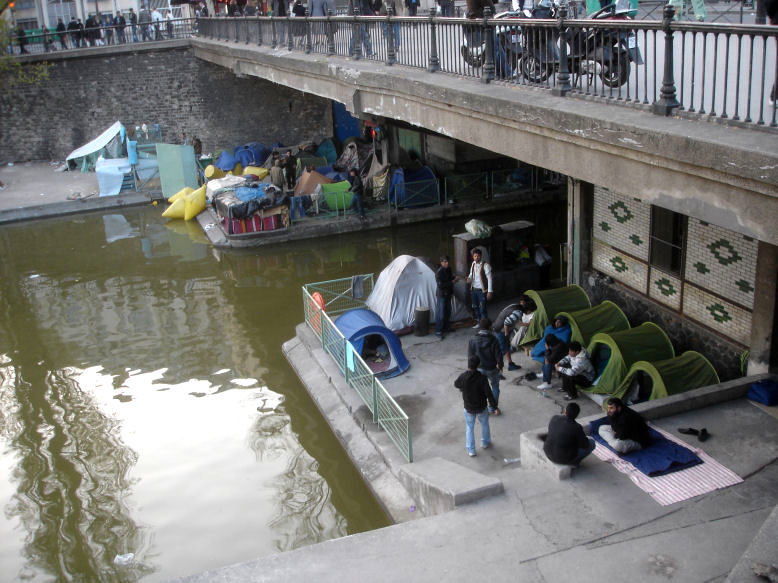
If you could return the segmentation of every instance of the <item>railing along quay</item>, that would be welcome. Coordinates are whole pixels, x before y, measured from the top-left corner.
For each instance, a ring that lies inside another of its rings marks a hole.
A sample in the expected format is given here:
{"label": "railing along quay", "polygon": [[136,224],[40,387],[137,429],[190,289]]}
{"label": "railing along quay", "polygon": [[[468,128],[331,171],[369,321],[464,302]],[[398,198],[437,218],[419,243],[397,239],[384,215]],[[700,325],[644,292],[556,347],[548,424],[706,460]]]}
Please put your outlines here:
{"label": "railing along quay", "polygon": [[580,97],[642,108],[660,115],[672,115],[769,128],[778,127],[774,91],[778,68],[778,27],[757,25],[699,23],[674,21],[674,7],[665,5],[662,20],[568,19],[563,5],[558,19],[511,18],[471,20],[459,18],[378,16],[276,17],[200,18],[198,36],[202,38],[304,53],[353,58],[387,66],[399,65],[513,86],[529,86],[544,89],[558,96]]}
{"label": "railing along quay", "polygon": [[[408,462],[413,462],[411,431],[408,416],[392,397],[352,345],[343,335],[330,317],[354,308],[364,308],[364,298],[368,297],[373,288],[374,283],[373,274],[354,276],[359,278],[361,295],[356,298],[354,292],[354,278],[348,278],[305,284],[302,288],[303,303],[305,322],[317,337],[323,349],[333,360],[343,375],[347,385],[355,390],[373,416],[373,422],[383,429]],[[316,301],[320,297],[323,305]]]}

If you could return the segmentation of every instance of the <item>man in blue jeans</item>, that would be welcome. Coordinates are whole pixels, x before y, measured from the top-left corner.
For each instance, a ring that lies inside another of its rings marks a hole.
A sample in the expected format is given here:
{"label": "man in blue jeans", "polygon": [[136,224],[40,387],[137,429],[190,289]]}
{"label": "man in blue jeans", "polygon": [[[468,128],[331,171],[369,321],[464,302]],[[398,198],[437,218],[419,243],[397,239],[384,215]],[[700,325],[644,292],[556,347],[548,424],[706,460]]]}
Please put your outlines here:
{"label": "man in blue jeans", "polygon": [[595,448],[595,442],[593,438],[586,436],[581,425],[575,421],[580,411],[580,407],[575,403],[569,403],[566,407],[563,415],[554,416],[549,423],[548,432],[544,441],[544,451],[547,457],[554,463],[578,466],[584,458],[588,456]]}
{"label": "man in blue jeans", "polygon": [[488,318],[483,318],[479,324],[480,329],[476,335],[471,338],[468,344],[468,359],[477,356],[480,362],[479,371],[488,378],[492,391],[495,405],[489,407],[489,413],[495,415],[501,415],[498,405],[500,392],[499,383],[503,365],[502,355],[497,340],[490,330],[491,322]]}
{"label": "man in blue jeans", "polygon": [[476,355],[468,359],[468,370],[460,375],[454,382],[455,387],[461,389],[464,405],[464,414],[466,425],[466,449],[470,457],[476,456],[474,430],[476,417],[481,425],[481,442],[482,448],[486,449],[491,446],[491,439],[487,407],[487,402],[491,408],[497,408],[497,403],[490,389],[489,384],[485,376],[478,371],[480,361]]}
{"label": "man in blue jeans", "polygon": [[471,299],[471,304],[476,322],[472,329],[477,329],[481,320],[488,317],[486,306],[486,302],[492,299],[492,271],[491,266],[487,263],[482,261],[482,250],[476,247],[472,252],[473,261],[471,265],[467,281],[470,285]]}

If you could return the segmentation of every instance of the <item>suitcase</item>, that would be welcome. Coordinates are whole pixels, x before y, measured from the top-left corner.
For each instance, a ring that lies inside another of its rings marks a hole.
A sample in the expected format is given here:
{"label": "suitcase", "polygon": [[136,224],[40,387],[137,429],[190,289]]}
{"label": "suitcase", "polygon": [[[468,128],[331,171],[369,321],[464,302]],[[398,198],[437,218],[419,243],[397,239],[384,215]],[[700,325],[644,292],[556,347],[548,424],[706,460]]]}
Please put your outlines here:
{"label": "suitcase", "polygon": [[747,398],[762,404],[769,406],[773,406],[778,405],[778,382],[768,379],[755,382],[753,382],[747,394]]}

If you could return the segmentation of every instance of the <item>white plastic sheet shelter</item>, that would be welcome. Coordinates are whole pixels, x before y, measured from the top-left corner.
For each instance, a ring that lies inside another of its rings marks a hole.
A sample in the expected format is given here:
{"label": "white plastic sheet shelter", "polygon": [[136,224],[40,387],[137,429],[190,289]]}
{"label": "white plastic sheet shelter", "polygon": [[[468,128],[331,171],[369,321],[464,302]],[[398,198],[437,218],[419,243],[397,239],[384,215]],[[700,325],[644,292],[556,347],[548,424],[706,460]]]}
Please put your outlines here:
{"label": "white plastic sheet shelter", "polygon": [[122,133],[124,128],[121,122],[117,121],[96,138],[84,145],[76,149],[67,156],[67,160],[82,158],[90,154],[97,152],[109,144],[118,134]]}
{"label": "white plastic sheet shelter", "polygon": [[[380,274],[372,292],[366,302],[367,307],[379,315],[389,329],[395,331],[413,326],[416,307],[429,307],[432,322],[436,317],[436,290],[437,286],[434,271],[419,259],[408,255],[401,255],[392,261]],[[464,320],[471,318],[470,311],[458,300],[452,296],[450,321]]]}

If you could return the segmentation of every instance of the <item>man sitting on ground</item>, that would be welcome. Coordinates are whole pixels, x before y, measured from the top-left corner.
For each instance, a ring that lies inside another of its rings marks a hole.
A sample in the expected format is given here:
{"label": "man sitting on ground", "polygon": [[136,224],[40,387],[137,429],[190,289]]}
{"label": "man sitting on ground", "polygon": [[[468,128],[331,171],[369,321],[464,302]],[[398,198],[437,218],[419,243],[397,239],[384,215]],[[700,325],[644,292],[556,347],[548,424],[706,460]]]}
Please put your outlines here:
{"label": "man sitting on ground", "polygon": [[565,400],[572,400],[577,398],[577,385],[584,387],[590,386],[595,376],[595,371],[587,352],[578,341],[572,341],[568,346],[568,355],[564,357],[554,366],[562,379],[563,383],[562,390],[566,393]]}
{"label": "man sitting on ground", "polygon": [[454,387],[461,389],[464,405],[464,415],[466,423],[466,448],[470,457],[476,456],[475,447],[474,428],[477,417],[481,425],[481,445],[486,450],[491,444],[491,440],[487,407],[487,402],[492,409],[496,409],[497,403],[489,386],[487,378],[478,370],[481,360],[476,356],[468,358],[468,370],[460,375],[454,382]]}
{"label": "man sitting on ground", "polygon": [[580,411],[580,407],[575,403],[569,403],[566,407],[563,415],[555,415],[550,421],[543,448],[548,459],[557,464],[577,465],[596,448],[594,438],[587,437],[581,425],[575,421]]}
{"label": "man sitting on ground", "polygon": [[647,424],[643,417],[623,404],[620,398],[612,397],[607,400],[607,406],[608,424],[600,425],[599,434],[608,444],[612,449],[621,454],[625,454],[645,448],[650,444],[651,440]]}

